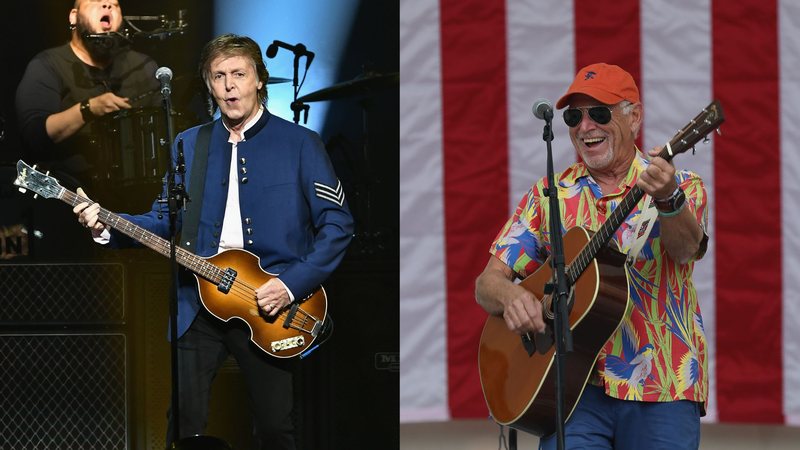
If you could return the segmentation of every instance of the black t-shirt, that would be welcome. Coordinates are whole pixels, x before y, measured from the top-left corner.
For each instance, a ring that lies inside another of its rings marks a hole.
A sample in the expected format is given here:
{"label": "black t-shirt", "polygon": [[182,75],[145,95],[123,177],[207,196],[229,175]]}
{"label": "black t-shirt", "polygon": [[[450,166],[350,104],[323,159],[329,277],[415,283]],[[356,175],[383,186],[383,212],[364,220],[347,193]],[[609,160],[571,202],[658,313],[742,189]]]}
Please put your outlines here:
{"label": "black t-shirt", "polygon": [[[48,49],[35,56],[28,65],[16,92],[16,108],[23,144],[31,163],[39,163],[49,169],[65,172],[85,183],[92,178],[108,176],[97,172],[109,170],[102,163],[112,158],[105,152],[116,151],[109,142],[119,139],[118,117],[142,112],[160,106],[159,84],[154,75],[158,65],[153,59],[141,53],[126,49],[115,57],[112,64],[104,70],[84,64],[74,53],[68,44]],[[49,115],[63,111],[82,101],[106,92],[112,92],[119,96],[129,98],[134,109],[116,114],[110,114],[90,123],[73,136],[56,145],[46,133],[45,122]]]}

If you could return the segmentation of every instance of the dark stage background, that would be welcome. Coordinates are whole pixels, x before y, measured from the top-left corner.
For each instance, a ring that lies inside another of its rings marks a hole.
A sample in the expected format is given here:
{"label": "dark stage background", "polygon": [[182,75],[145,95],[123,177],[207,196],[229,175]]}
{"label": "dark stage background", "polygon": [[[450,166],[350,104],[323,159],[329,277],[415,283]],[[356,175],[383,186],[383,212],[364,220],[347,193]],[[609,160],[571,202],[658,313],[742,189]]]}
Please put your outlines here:
{"label": "dark stage background", "polygon": [[[12,184],[16,160],[27,158],[19,139],[14,106],[14,93],[28,61],[40,51],[68,40],[67,17],[72,0],[15,2],[5,5],[0,30],[3,60],[0,106],[5,132],[0,147],[0,347],[0,448],[94,448],[163,449],[169,388],[169,348],[166,340],[169,276],[168,261],[147,250],[110,251],[96,247],[63,202],[19,194]],[[342,266],[325,285],[336,329],[331,340],[300,363],[296,386],[299,407],[297,417],[299,449],[397,448],[399,444],[398,225],[399,87],[383,87],[380,91],[332,100],[322,135],[344,187],[357,223],[357,235]],[[213,1],[174,1],[132,0],[122,2],[124,15],[166,15],[174,20],[179,9],[187,9],[189,26],[184,35],[157,41],[137,41],[133,48],[148,54],[174,71],[175,108],[181,115],[176,127],[183,128],[202,122],[202,107],[189,80],[194,76],[200,47],[213,37]],[[364,66],[381,73],[397,73],[399,66],[398,1],[362,1],[335,79],[348,80],[361,73]],[[230,359],[215,381],[208,434],[223,438],[238,449],[250,448],[250,418],[237,365]],[[148,207],[159,187],[152,183],[135,183],[120,189],[113,186],[89,194],[114,211],[135,212]]]}

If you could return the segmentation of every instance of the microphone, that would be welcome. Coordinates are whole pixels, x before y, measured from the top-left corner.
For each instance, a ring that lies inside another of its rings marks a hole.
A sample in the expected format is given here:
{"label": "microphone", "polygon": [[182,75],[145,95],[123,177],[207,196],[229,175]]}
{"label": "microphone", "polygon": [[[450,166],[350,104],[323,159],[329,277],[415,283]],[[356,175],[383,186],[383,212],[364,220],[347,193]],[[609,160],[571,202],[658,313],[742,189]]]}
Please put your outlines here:
{"label": "microphone", "polygon": [[535,117],[542,120],[548,121],[552,120],[553,116],[553,107],[551,103],[546,99],[540,98],[534,102],[532,110]]}
{"label": "microphone", "polygon": [[305,45],[299,43],[296,45],[291,45],[275,39],[272,44],[269,45],[266,51],[266,56],[273,59],[276,55],[279,47],[292,51],[297,56],[306,56],[306,70],[310,67],[315,55],[314,52],[308,51]]}
{"label": "microphone", "polygon": [[161,94],[164,96],[171,94],[171,87],[170,83],[173,75],[171,69],[167,67],[163,66],[157,69],[155,73],[155,78],[159,80],[161,84]]}

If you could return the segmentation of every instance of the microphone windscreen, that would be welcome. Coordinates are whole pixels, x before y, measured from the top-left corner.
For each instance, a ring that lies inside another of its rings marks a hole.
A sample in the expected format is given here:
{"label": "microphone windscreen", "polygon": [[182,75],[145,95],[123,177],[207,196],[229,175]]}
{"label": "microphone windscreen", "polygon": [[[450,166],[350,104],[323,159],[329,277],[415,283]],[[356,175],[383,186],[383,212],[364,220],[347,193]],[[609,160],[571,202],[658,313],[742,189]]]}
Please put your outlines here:
{"label": "microphone windscreen", "polygon": [[162,78],[166,78],[166,80],[171,80],[173,75],[171,69],[167,67],[163,66],[157,69],[155,73],[155,78],[159,80],[162,80]]}
{"label": "microphone windscreen", "polygon": [[545,114],[549,111],[552,118],[553,105],[546,99],[541,98],[535,101],[532,108],[533,113],[536,118],[543,120],[545,120]]}

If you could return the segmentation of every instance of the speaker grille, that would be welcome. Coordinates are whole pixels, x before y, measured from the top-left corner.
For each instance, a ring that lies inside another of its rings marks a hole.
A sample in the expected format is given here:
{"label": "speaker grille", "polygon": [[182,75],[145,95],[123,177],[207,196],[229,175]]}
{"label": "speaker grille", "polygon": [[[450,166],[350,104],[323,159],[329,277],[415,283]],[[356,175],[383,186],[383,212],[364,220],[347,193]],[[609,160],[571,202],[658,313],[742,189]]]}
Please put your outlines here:
{"label": "speaker grille", "polygon": [[128,444],[126,402],[126,350],[125,336],[121,334],[64,334],[32,335],[0,335],[0,431],[0,449],[61,449],[70,448],[93,449],[126,449]]}
{"label": "speaker grille", "polygon": [[18,265],[6,264],[0,266],[0,324],[42,323],[60,323],[71,324],[122,323],[125,318],[124,299],[124,270],[122,264],[28,264]]}

